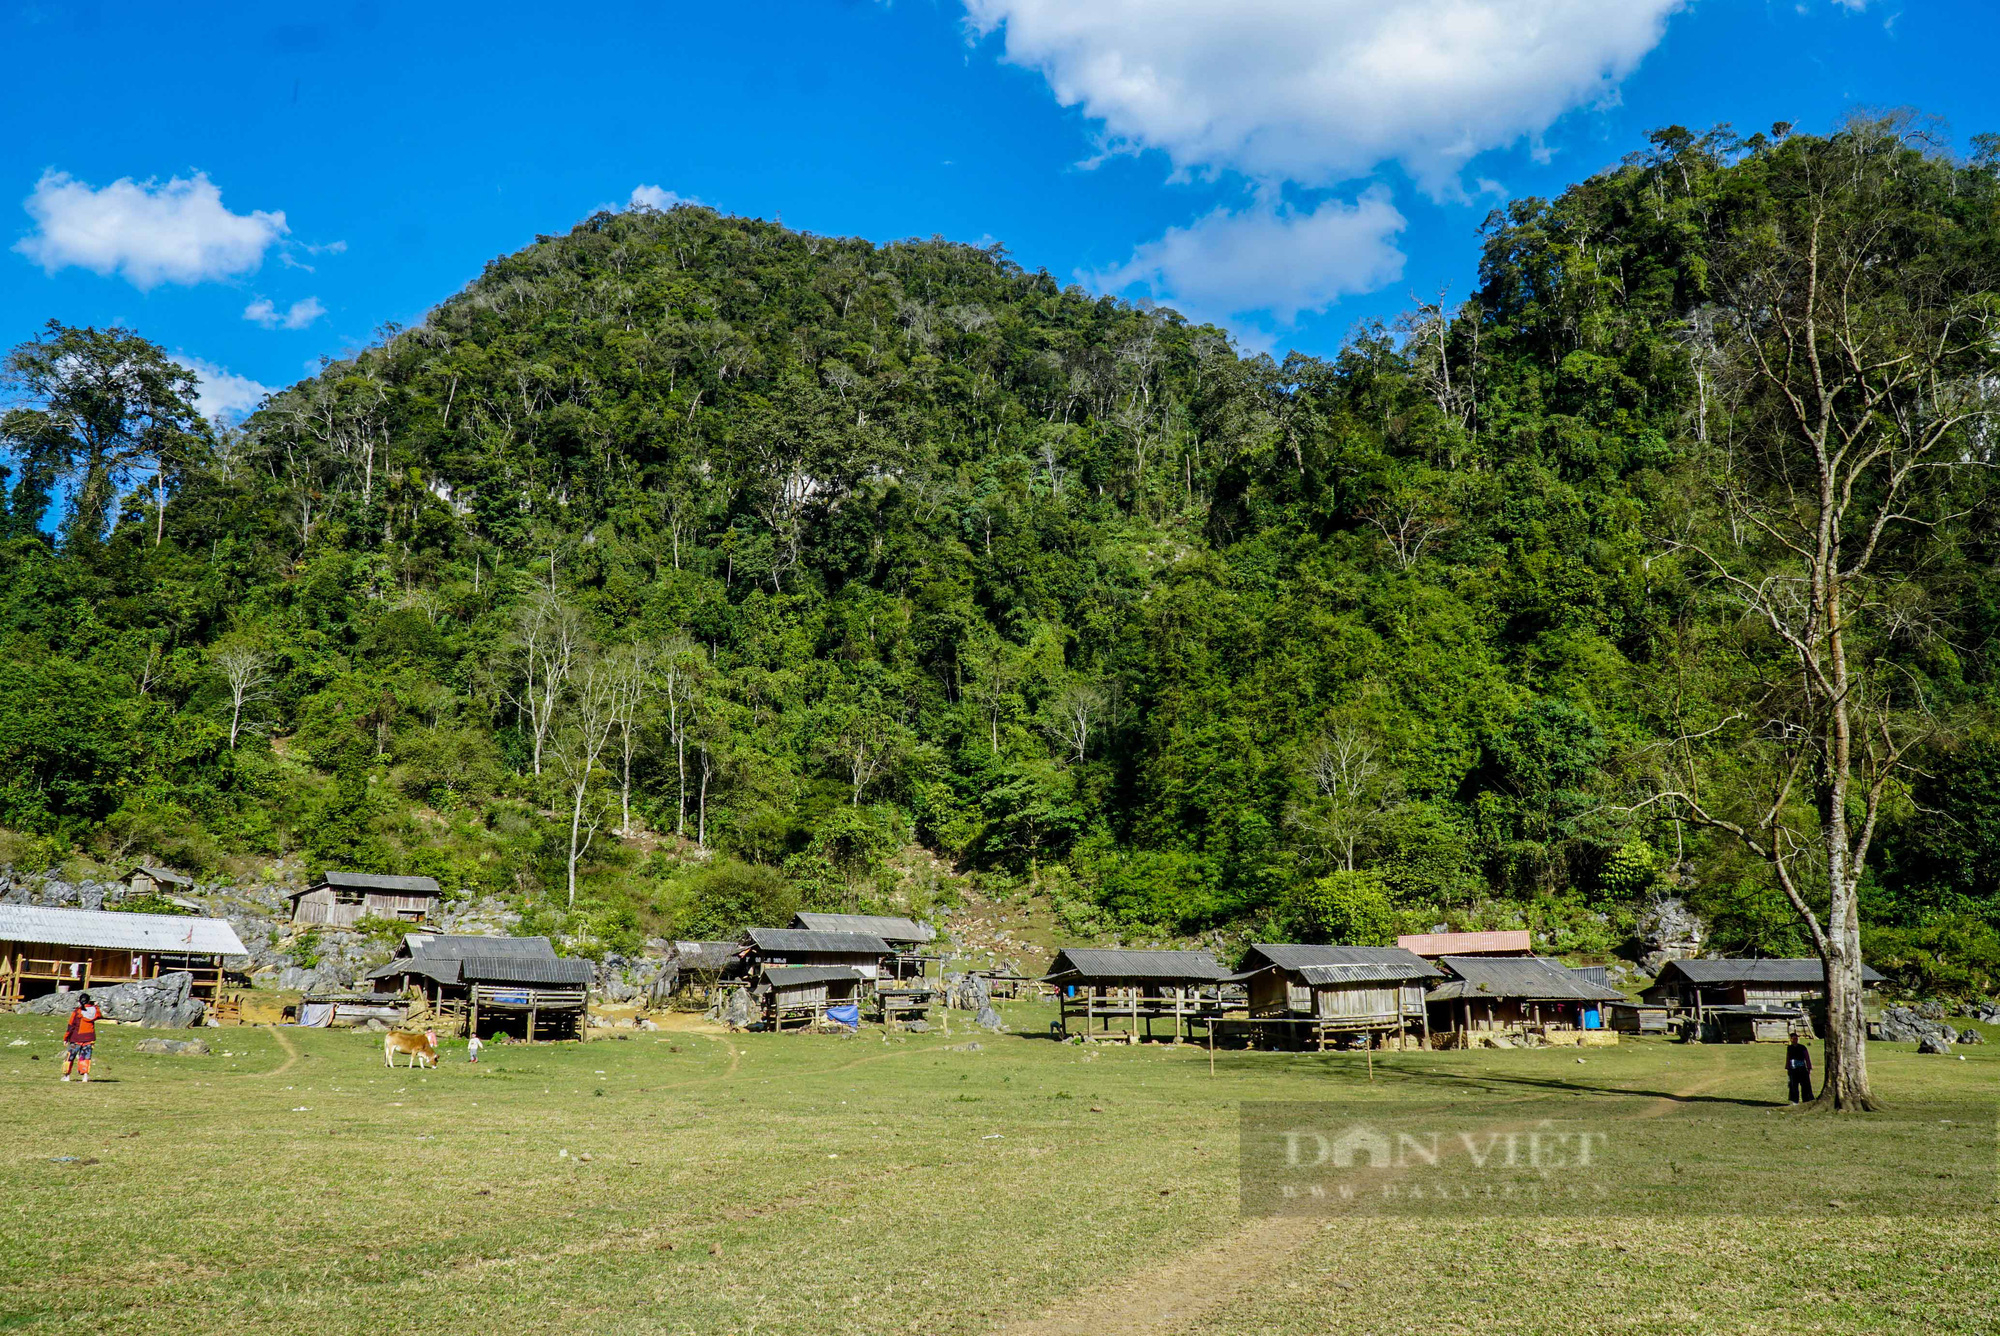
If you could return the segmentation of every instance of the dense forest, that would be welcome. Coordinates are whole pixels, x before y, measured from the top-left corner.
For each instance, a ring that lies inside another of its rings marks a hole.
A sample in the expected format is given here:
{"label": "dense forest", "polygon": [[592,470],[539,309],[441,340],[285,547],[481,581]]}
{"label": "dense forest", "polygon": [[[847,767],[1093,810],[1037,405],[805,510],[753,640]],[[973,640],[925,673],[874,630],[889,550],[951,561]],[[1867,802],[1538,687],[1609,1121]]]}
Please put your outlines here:
{"label": "dense forest", "polygon": [[1649,900],[1672,894],[1706,915],[1719,948],[1790,954],[1813,948],[1769,861],[1696,813],[1755,805],[1784,756],[1786,685],[1769,667],[1781,620],[1733,591],[1781,588],[1788,538],[1731,510],[1785,393],[1753,331],[1782,302],[1757,286],[1823,233],[1799,211],[1835,196],[1858,259],[1844,309],[1924,375],[1850,408],[1874,428],[1935,436],[1937,482],[1898,506],[1845,622],[1886,763],[1870,794],[1860,900],[1870,960],[1925,988],[1990,989],[2000,980],[2000,580],[1987,408],[2000,372],[2000,154],[1958,160],[1892,120],[1820,135],[1660,132],[1619,168],[1491,216],[1472,294],[1357,331],[1337,358],[1242,356],[1224,332],[1023,271],[999,247],[818,237],[693,206],[601,214],[504,258],[423,320],[275,395],[237,428],[201,422],[188,376],[132,331],[21,330],[3,436],[11,466],[0,528],[0,855],[18,867],[145,855],[215,874],[271,860],[435,874],[451,887],[512,896],[536,925],[613,943],[640,933],[716,935],[808,907],[924,906],[960,878],[1049,900],[1070,932],[1143,938],[1290,933],[1369,941],[1400,928],[1532,925],[1551,949],[1604,956],[1625,949]]}

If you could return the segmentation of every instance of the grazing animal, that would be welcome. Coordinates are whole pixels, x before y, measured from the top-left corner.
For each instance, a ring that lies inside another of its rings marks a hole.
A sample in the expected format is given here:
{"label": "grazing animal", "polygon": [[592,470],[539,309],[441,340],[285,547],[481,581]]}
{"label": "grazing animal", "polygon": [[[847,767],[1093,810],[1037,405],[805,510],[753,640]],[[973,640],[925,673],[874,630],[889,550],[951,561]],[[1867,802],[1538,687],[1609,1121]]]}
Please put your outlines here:
{"label": "grazing animal", "polygon": [[409,1058],[408,1066],[415,1068],[420,1064],[434,1068],[437,1064],[437,1036],[434,1030],[427,1030],[420,1035],[398,1032],[390,1032],[384,1036],[385,1065],[392,1068],[396,1065],[394,1058],[399,1054],[407,1054]]}

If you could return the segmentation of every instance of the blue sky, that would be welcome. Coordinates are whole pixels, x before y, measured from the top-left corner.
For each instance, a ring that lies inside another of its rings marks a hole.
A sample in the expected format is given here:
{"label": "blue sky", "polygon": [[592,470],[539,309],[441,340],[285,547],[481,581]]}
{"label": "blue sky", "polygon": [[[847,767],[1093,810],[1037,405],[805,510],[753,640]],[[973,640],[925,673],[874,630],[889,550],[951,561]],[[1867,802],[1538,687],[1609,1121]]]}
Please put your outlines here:
{"label": "blue sky", "polygon": [[1461,298],[1473,284],[1479,220],[1508,197],[1551,193],[1633,151],[1657,125],[1828,128],[1853,108],[1910,105],[1946,119],[1955,142],[2000,127],[1999,6],[1990,0],[879,0],[553,6],[348,3],[187,7],[69,1],[0,7],[0,44],[14,55],[0,101],[0,347],[30,336],[45,320],[131,326],[203,369],[213,404],[241,407],[393,321],[409,324],[500,255],[608,205],[679,196],[825,233],[1003,242],[1022,265],[1228,323],[1250,347],[1332,353],[1359,318],[1386,318],[1445,287]]}

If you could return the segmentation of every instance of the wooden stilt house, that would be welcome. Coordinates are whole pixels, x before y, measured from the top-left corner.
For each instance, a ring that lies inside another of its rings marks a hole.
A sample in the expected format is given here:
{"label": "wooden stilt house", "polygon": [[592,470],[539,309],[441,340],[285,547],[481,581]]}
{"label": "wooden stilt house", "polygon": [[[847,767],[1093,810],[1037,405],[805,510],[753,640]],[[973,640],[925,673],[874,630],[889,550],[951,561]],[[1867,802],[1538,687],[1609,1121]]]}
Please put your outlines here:
{"label": "wooden stilt house", "polygon": [[1059,1031],[1068,1038],[1074,1025],[1086,1039],[1119,1038],[1132,1042],[1155,1036],[1155,1024],[1164,1024],[1169,1038],[1192,1037],[1193,1025],[1210,1023],[1221,1011],[1220,987],[1232,977],[1208,952],[1101,948],[1067,948],[1057,954],[1044,981],[1057,989],[1060,1008]]}
{"label": "wooden stilt house", "polygon": [[1250,1040],[1261,1047],[1323,1049],[1342,1040],[1364,1035],[1369,1043],[1428,1043],[1428,1015],[1425,998],[1427,983],[1442,976],[1440,970],[1404,948],[1325,945],[1256,944],[1248,951],[1236,976],[1248,986]]}
{"label": "wooden stilt house", "polygon": [[[1668,961],[1641,996],[1646,1002],[1667,1007],[1700,1023],[1711,1009],[1725,1006],[1746,1007],[1766,1006],[1791,1007],[1815,1003],[1824,996],[1824,965],[1818,958],[1787,958],[1779,959],[1684,959]],[[1886,981],[1882,973],[1863,965],[1863,989],[1874,988]]]}
{"label": "wooden stilt house", "polygon": [[772,1030],[781,1031],[790,1028],[811,1028],[827,1020],[830,1008],[854,1008],[853,1019],[858,1022],[858,1008],[863,979],[857,971],[847,966],[802,965],[768,967],[762,975],[765,1020]]}
{"label": "wooden stilt house", "polygon": [[800,912],[793,917],[792,929],[820,932],[863,934],[881,938],[891,949],[892,954],[882,962],[881,978],[897,980],[922,979],[930,963],[940,958],[923,950],[936,940],[936,932],[929,924],[900,916]]}
{"label": "wooden stilt house", "polygon": [[392,961],[371,972],[367,978],[386,993],[415,991],[427,1000],[438,1018],[480,1034],[518,1029],[526,1039],[585,1037],[589,985],[595,975],[590,961],[557,956],[549,939],[432,934],[407,934]]}
{"label": "wooden stilt house", "polygon": [[1605,1007],[1624,1000],[1624,994],[1579,975],[1557,961],[1539,957],[1444,957],[1438,961],[1447,979],[1427,994],[1431,1032],[1450,1034],[1453,1047],[1472,1047],[1499,1039],[1525,1039],[1530,1035],[1550,1043],[1578,1043],[1581,1035],[1592,1035],[1590,1042],[1615,1042],[1615,1033],[1606,1026]]}
{"label": "wooden stilt house", "polygon": [[191,975],[191,994],[213,1004],[220,994],[227,958],[246,956],[245,948],[228,921],[194,916],[145,914],[0,904],[0,1004],[11,1005],[56,991],[80,991],[185,972]]}
{"label": "wooden stilt house", "polygon": [[862,980],[864,993],[883,975],[884,963],[897,953],[879,936],[867,933],[797,929],[749,929],[738,951],[747,966],[746,975],[761,984],[761,976],[772,967],[806,965],[850,967]]}

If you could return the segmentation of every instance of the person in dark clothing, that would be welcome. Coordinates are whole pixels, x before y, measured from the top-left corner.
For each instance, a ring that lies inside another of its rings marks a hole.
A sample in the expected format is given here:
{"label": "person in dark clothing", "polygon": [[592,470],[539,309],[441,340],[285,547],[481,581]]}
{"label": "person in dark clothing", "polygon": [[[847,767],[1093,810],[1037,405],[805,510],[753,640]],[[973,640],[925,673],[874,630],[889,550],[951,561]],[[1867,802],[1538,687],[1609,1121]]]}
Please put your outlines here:
{"label": "person in dark clothing", "polygon": [[1813,1099],[1812,1082],[1812,1062],[1810,1051],[1798,1035],[1794,1033],[1786,1051],[1785,1064],[1789,1086],[1789,1099],[1791,1103],[1809,1102]]}

